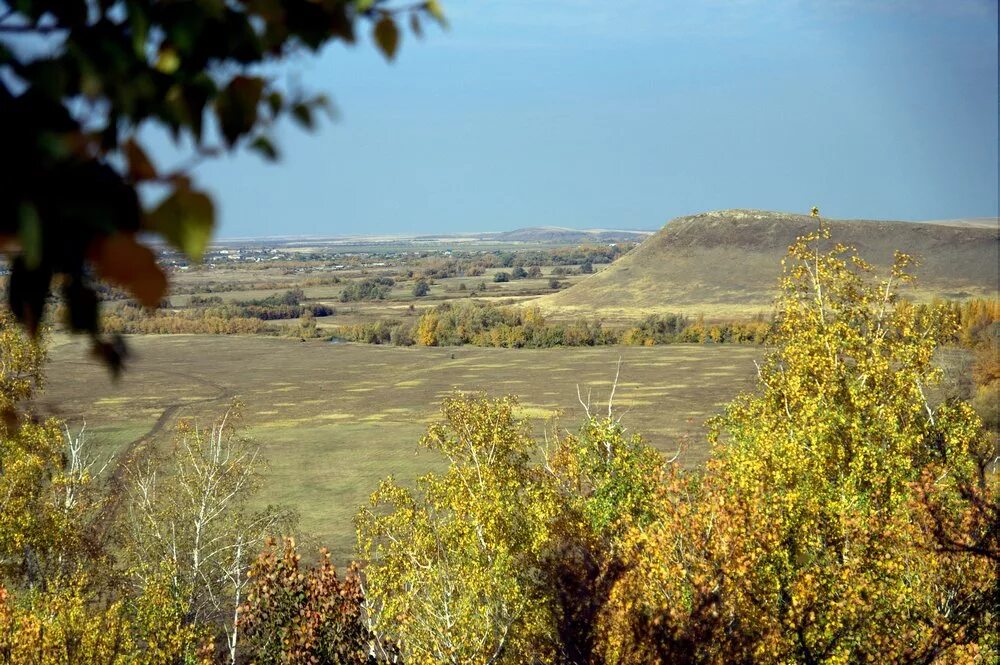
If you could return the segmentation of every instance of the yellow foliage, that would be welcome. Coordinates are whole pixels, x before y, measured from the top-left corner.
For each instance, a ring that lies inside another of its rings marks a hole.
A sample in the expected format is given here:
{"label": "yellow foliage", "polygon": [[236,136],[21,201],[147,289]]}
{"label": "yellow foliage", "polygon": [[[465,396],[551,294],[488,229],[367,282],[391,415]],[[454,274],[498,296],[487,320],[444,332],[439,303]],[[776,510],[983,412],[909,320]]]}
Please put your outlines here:
{"label": "yellow foliage", "polygon": [[416,339],[418,345],[427,346],[438,346],[438,330],[439,316],[435,310],[430,310],[421,316],[418,325]]}
{"label": "yellow foliage", "polygon": [[[703,475],[692,478],[678,472],[663,486],[657,521],[628,535],[629,567],[613,591],[600,625],[605,657],[609,663],[683,662],[907,662],[936,654],[959,663],[972,653],[998,655],[989,627],[997,618],[990,599],[997,584],[995,528],[984,506],[997,506],[996,475],[985,471],[992,447],[968,405],[930,405],[925,396],[940,374],[931,362],[935,348],[958,330],[955,316],[944,308],[916,308],[897,301],[896,284],[908,282],[909,257],[899,255],[888,279],[874,282],[868,265],[842,245],[822,254],[817,247],[830,236],[822,229],[790,248],[775,334],[776,349],[761,366],[759,391],[737,398],[713,425],[714,454]],[[938,480],[916,491],[927,476]]]}

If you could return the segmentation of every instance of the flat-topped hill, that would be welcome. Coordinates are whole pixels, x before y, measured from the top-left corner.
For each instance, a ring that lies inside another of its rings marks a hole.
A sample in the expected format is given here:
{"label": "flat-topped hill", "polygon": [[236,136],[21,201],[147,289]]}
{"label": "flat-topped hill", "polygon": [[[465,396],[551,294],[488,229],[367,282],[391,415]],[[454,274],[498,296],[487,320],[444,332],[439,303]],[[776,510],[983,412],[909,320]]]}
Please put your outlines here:
{"label": "flat-topped hill", "polygon": [[575,229],[547,226],[545,227],[529,227],[491,234],[483,234],[484,238],[507,242],[577,243],[596,243],[630,241],[640,241],[653,234],[649,231],[620,230],[610,229]]}
{"label": "flat-topped hill", "polygon": [[[557,316],[598,316],[614,319],[635,319],[647,314],[667,312],[702,313],[708,318],[737,316],[769,309],[777,291],[781,260],[795,239],[816,229],[819,222],[810,216],[751,210],[726,210],[676,218],[615,263],[566,290],[533,301],[546,311]],[[955,299],[997,295],[1000,261],[997,226],[854,220],[827,220],[833,241],[855,246],[863,258],[881,267],[890,265],[896,249],[915,255],[921,263],[913,271],[919,281],[909,292],[916,301],[938,296]]]}

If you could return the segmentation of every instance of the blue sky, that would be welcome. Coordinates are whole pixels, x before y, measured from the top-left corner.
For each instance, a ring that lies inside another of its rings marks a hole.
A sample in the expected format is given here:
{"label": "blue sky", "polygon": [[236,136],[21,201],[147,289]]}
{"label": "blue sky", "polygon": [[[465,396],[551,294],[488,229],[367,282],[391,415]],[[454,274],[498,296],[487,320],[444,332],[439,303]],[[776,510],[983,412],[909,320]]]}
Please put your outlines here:
{"label": "blue sky", "polygon": [[[198,167],[198,179],[214,193],[220,209],[222,237],[297,234],[418,233],[500,230],[539,225],[614,228],[657,228],[674,216],[733,206],[804,212],[815,204],[832,217],[923,220],[998,215],[997,0],[444,0],[451,30],[427,29],[423,41],[406,33],[396,63],[386,64],[366,37],[355,48],[333,47],[318,57],[297,57],[284,74],[332,97],[340,117],[310,134],[288,125],[278,129],[283,158],[270,165],[249,154],[227,157]],[[156,152],[165,165],[176,157],[163,144]]]}

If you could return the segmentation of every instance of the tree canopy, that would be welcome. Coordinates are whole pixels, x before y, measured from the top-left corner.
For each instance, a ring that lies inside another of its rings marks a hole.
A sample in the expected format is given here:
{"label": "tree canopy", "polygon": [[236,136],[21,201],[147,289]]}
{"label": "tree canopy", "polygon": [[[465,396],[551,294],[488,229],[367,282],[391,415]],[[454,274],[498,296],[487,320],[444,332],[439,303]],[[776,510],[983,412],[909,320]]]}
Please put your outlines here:
{"label": "tree canopy", "polygon": [[[0,194],[0,245],[13,258],[8,299],[13,314],[33,333],[38,329],[52,288],[66,301],[70,329],[91,335],[99,352],[116,369],[123,360],[123,345],[101,336],[95,278],[125,286],[143,306],[156,306],[167,291],[167,281],[149,241],[163,240],[196,261],[204,253],[216,221],[213,201],[196,183],[190,170],[198,161],[244,148],[273,161],[279,154],[271,136],[275,123],[287,117],[307,129],[314,128],[317,112],[331,107],[326,96],[283,85],[261,71],[299,52],[315,53],[332,42],[354,43],[367,25],[377,46],[390,61],[399,49],[402,20],[419,36],[425,19],[445,23],[437,0],[401,5],[388,0],[7,0],[0,4],[0,136],[3,190]],[[165,129],[178,145],[190,152],[191,160],[172,169],[155,165],[144,146],[145,129]],[[153,205],[143,204],[158,192],[161,196]]]}

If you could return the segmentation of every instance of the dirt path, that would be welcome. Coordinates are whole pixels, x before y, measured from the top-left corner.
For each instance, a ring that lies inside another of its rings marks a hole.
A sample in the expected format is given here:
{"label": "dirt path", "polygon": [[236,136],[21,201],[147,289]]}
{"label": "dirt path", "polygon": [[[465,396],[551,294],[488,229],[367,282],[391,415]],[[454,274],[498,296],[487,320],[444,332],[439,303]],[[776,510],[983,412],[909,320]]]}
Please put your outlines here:
{"label": "dirt path", "polygon": [[122,451],[118,453],[114,468],[108,480],[108,500],[103,511],[96,519],[94,526],[101,541],[104,541],[120,510],[125,491],[125,476],[129,468],[146,448],[167,426],[174,418],[178,411],[182,408],[218,402],[227,402],[235,398],[236,392],[231,388],[189,373],[160,369],[150,370],[145,372],[156,372],[170,376],[175,376],[185,381],[199,383],[217,391],[215,395],[189,401],[179,402],[167,405],[149,430],[141,436],[128,443]]}

